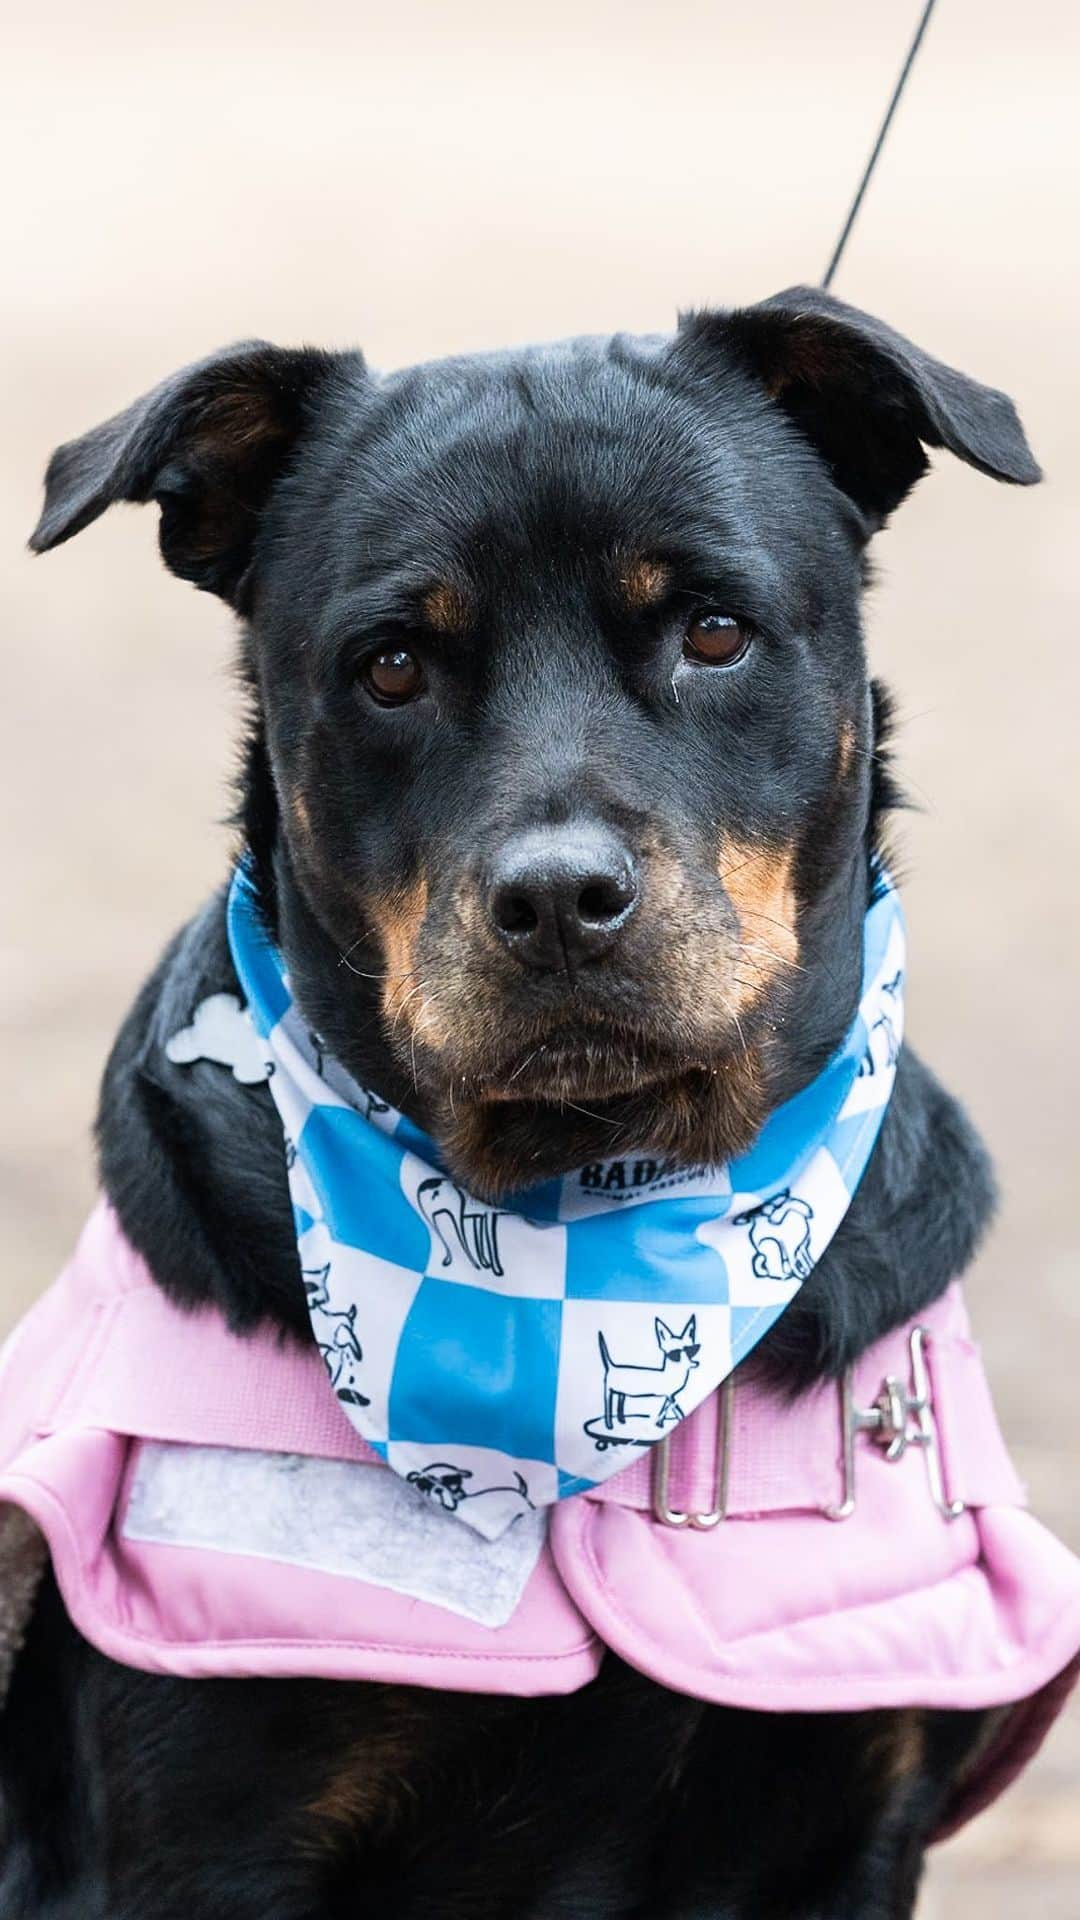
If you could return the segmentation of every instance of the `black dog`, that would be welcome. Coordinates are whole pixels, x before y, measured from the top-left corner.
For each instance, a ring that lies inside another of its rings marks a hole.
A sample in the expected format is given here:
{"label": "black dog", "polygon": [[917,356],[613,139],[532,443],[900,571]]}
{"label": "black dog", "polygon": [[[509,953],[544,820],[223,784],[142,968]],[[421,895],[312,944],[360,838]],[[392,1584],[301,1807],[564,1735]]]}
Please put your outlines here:
{"label": "black dog", "polygon": [[[728,1159],[827,1061],[854,1014],[873,856],[891,803],[886,698],[869,687],[859,613],[867,543],[943,446],[991,476],[1027,485],[1039,477],[1012,405],[824,294],[799,289],[742,312],[693,314],[670,340],[618,337],[436,364],[380,380],[359,356],[241,345],[187,370],[53,458],[35,549],[55,547],[119,500],[158,502],[165,563],[238,612],[252,713],[238,821],[305,1017],[346,1068],[435,1132],[462,1186],[487,1198],[626,1146],[693,1163]],[[177,1682],[118,1668],[79,1640],[50,1584],[43,1592],[0,1731],[3,1920],[309,1920],[392,1914],[396,1920],[663,1920],[909,1916],[926,1843],[984,1732],[981,1714],[752,1715],[669,1694],[609,1657],[594,1685],[563,1699],[520,1700],[305,1682]],[[235,990],[219,894],[173,942],[125,1024],[106,1072],[98,1131],[103,1179],[128,1235],[176,1300],[215,1302],[239,1330],[267,1320],[310,1340],[274,1106],[217,1065],[171,1066],[162,1047],[208,993]],[[965,1268],[993,1203],[987,1159],[957,1105],[907,1048],[878,1147],[840,1232],[755,1361],[786,1392],[836,1372]]]}

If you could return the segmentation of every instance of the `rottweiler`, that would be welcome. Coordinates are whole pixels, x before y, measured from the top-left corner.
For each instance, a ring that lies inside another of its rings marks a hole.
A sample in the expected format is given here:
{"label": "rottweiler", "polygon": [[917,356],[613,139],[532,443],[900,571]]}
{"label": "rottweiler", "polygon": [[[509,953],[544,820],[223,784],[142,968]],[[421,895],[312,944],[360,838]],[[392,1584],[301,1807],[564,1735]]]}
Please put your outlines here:
{"label": "rottweiler", "polygon": [[[890,757],[890,699],[869,676],[861,615],[869,544],[942,447],[992,478],[1027,485],[1040,477],[1012,403],[824,292],[799,287],[744,309],[690,312],[671,335],[592,337],[375,373],[360,354],[241,343],[194,364],[52,457],[35,551],[57,547],[117,502],[156,502],[166,567],[234,609],[249,710],[234,825],[299,1005],[336,1060],[433,1134],[451,1177],[489,1200],[608,1154],[615,1139],[678,1163],[720,1163],[745,1150],[772,1111],[820,1072],[850,1025],[859,995],[862,927],[897,790]],[[3,1920],[349,1920],[368,1913],[403,1920],[901,1920],[912,1913],[925,1847],[986,1735],[986,1714],[916,1710],[794,1715],[745,1713],[666,1692],[610,1655],[594,1683],[562,1698],[521,1699],[303,1680],[182,1681],[120,1668],[81,1640],[46,1578],[0,1730]],[[124,1023],[105,1071],[97,1129],[102,1184],[128,1237],[176,1302],[215,1304],[241,1332],[266,1324],[311,1341],[273,1102],[211,1063],[171,1064],[163,1045],[208,994],[236,991],[220,891],[172,941]],[[934,1298],[968,1265],[993,1208],[988,1155],[956,1101],[906,1044],[876,1151],[829,1250],[749,1364],[789,1396],[831,1376]]]}

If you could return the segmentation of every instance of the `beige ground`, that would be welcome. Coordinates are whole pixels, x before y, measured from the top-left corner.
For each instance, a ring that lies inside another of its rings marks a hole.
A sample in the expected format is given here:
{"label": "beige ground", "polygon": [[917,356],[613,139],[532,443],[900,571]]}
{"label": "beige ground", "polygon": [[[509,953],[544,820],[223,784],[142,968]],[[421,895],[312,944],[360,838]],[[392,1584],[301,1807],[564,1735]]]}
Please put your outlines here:
{"label": "beige ground", "polygon": [[[187,359],[239,335],[366,345],[377,364],[562,331],[665,327],[678,304],[749,299],[820,271],[916,7],[915,0],[739,0],[573,0],[511,9],[486,1],[217,6],[192,0],[182,10],[47,0],[10,13],[0,129],[7,292],[3,314],[2,569],[7,636],[2,707],[5,1075],[0,1325],[48,1281],[93,1191],[87,1130],[100,1063],[117,1020],[162,940],[222,870],[221,814],[232,717],[227,616],[159,570],[150,516],[126,511],[40,564],[22,555],[46,452]],[[1077,1541],[1075,1418],[1080,1350],[1076,970],[1078,579],[1074,533],[1080,472],[1076,383],[1078,159],[1073,133],[1080,33],[1070,0],[945,0],[837,289],[1019,398],[1050,485],[1021,495],[944,464],[880,544],[881,581],[871,612],[875,659],[902,697],[904,772],[925,810],[905,828],[914,959],[911,1016],[917,1041],[968,1101],[1000,1157],[1006,1204],[972,1292],[1010,1436],[1043,1514]],[[1072,1716],[1019,1790],[936,1860],[924,1909],[938,1920],[1066,1919],[1080,1911],[1080,1717]]]}

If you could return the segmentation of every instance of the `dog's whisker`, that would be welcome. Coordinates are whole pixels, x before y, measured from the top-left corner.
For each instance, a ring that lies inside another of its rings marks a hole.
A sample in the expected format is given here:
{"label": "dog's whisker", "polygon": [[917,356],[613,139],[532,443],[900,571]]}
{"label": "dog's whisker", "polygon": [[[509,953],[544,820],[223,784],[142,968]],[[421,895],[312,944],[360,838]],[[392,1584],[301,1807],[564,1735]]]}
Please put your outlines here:
{"label": "dog's whisker", "polygon": [[622,1123],[584,1108],[567,1099],[563,1098],[558,1101],[560,1108],[567,1108],[588,1118],[617,1131],[621,1128]]}
{"label": "dog's whisker", "polygon": [[749,957],[756,953],[765,955],[766,959],[777,966],[801,972],[807,971],[804,965],[790,956],[780,953],[766,943],[752,940],[740,942],[740,952]]}
{"label": "dog's whisker", "polygon": [[430,1003],[423,997],[424,983],[420,983],[418,987],[413,990],[413,994],[419,993],[421,997],[421,1008],[417,1019],[410,1024],[410,1066],[414,1092],[418,1090],[418,1079],[416,1061],[416,1047],[421,1025],[429,1011]]}
{"label": "dog's whisker", "polygon": [[[746,909],[744,917],[762,919],[769,925],[774,926],[790,936],[793,929],[782,921],[760,910]],[[776,953],[771,949],[763,948],[759,950],[770,952],[774,961],[779,965],[805,973],[808,969],[800,962],[790,957]],[[813,952],[815,943],[808,942],[805,935],[800,935],[800,943]],[[818,956],[821,965],[829,972],[827,963]],[[830,978],[834,977],[830,972]]]}
{"label": "dog's whisker", "polygon": [[397,972],[387,969],[376,971],[363,970],[353,965],[348,956],[354,949],[350,948],[346,952],[339,955],[338,966],[344,965],[348,971],[356,977],[376,982],[384,982],[407,980],[415,976],[418,969],[414,968],[403,972]]}
{"label": "dog's whisker", "polygon": [[338,964],[348,964],[349,956],[355,951],[356,947],[362,944],[365,937],[362,933],[342,952],[339,955]]}
{"label": "dog's whisker", "polygon": [[742,1026],[737,1013],[732,1012],[732,1017],[733,1023],[738,1034],[740,1043],[744,1057],[749,1057],[749,1049]]}
{"label": "dog's whisker", "polygon": [[509,1077],[506,1084],[511,1085],[545,1049],[541,1045],[527,1056]]}
{"label": "dog's whisker", "polygon": [[407,1007],[418,995],[422,995],[426,988],[427,982],[419,981],[412,986],[408,992],[396,1000],[394,1010],[393,1027],[396,1031],[397,1026]]}
{"label": "dog's whisker", "polygon": [[746,868],[755,864],[760,856],[751,852],[742,859],[726,867],[717,869],[717,876],[722,883],[735,876]]}

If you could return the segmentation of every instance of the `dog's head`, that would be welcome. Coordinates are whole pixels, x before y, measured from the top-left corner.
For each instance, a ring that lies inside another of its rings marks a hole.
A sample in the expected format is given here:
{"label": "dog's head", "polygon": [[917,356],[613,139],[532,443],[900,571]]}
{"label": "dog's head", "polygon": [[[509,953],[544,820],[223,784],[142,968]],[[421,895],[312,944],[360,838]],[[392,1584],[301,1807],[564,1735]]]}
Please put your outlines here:
{"label": "dog's head", "polygon": [[927,467],[925,447],[945,447],[993,477],[1029,484],[1039,476],[1010,400],[934,361],[881,324],[814,290],[798,289],[743,311],[692,314],[672,338],[615,337],[436,363],[380,379],[356,355],[242,345],[189,369],[53,457],[35,548],[54,547],[118,500],[157,501],[166,564],[238,610],[256,711],[243,814],[264,901],[307,1018],[356,1077],[412,1108],[438,1135],[452,1169],[479,1192],[494,1196],[580,1162],[639,1147],[687,1161],[717,1161],[748,1144],[768,1111],[828,1058],[856,1005],[879,755],[859,618],[866,542]]}

